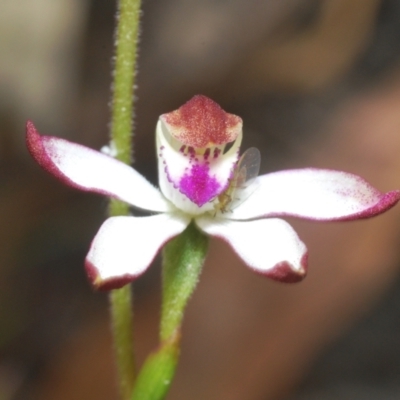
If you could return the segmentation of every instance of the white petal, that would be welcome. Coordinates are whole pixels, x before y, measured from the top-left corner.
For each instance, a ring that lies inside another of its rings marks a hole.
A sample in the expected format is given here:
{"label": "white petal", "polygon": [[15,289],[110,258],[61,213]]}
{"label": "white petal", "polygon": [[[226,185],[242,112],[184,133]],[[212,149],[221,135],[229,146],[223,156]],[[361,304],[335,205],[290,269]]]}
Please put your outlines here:
{"label": "white petal", "polygon": [[105,221],[93,241],[85,263],[88,275],[94,287],[102,289],[112,289],[120,287],[130,282],[143,273],[149,266],[163,244],[183,231],[191,220],[183,215],[160,214],[155,216],[145,217],[112,217]]}
{"label": "white petal", "polygon": [[167,211],[170,207],[168,202],[156,188],[152,185],[141,175],[131,167],[111,157],[81,145],[58,138],[49,136],[40,136],[32,123],[27,122],[27,143],[29,151],[39,164],[58,179],[69,185],[85,191],[95,192],[120,199],[134,206],[147,210],[162,212]]}
{"label": "white petal", "polygon": [[235,221],[224,219],[219,219],[208,217],[198,217],[196,223],[200,229],[209,234],[221,238],[231,245],[233,249],[244,262],[248,266],[255,271],[273,279],[285,282],[297,282],[305,277],[307,266],[307,250],[304,244],[298,237],[296,233],[288,223],[278,218],[247,221]]}
{"label": "white petal", "polygon": [[244,202],[234,209],[229,218],[240,220],[271,216],[292,216],[316,220],[347,220],[371,217],[385,211],[397,203],[400,197],[400,191],[381,193],[357,175],[339,171],[318,169],[300,169],[276,172],[258,177],[254,183],[258,186],[252,195]]}

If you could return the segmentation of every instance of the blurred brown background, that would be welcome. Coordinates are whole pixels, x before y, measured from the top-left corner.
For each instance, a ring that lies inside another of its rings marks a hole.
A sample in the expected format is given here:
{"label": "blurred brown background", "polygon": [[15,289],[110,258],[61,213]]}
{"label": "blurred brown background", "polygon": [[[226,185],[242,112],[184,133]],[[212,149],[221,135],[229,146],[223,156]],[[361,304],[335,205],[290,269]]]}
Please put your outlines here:
{"label": "blurred brown background", "polygon": [[[243,148],[254,146],[261,148],[263,173],[279,169],[310,166],[341,169],[361,175],[382,191],[400,188],[400,0],[241,0],[219,1],[177,0],[144,1],[136,112],[135,167],[156,183],[154,128],[158,115],[176,108],[197,93],[207,94],[229,111],[244,117],[245,137]],[[71,190],[46,175],[29,157],[24,145],[24,120],[31,118],[42,133],[62,136],[97,149],[107,142],[114,10],[113,1],[95,0],[4,0],[0,6],[0,399],[117,400],[105,294],[93,293],[84,274],[83,261],[90,242],[106,215],[107,201],[100,197]],[[299,285],[278,284],[259,277],[242,265],[227,246],[214,240],[202,278],[185,317],[181,363],[168,400],[265,400],[398,399],[400,395],[400,279],[400,210],[398,206],[386,214],[370,221],[320,224],[295,220],[291,221],[310,250],[309,276]],[[136,331],[139,361],[156,344],[159,309],[159,262],[135,284]]]}

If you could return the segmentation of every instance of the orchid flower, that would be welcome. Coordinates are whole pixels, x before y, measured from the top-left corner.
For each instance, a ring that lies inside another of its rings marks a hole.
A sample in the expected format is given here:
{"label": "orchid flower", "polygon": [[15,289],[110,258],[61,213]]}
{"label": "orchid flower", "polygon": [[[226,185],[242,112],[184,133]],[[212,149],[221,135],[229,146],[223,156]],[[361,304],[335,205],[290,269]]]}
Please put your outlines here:
{"label": "orchid flower", "polygon": [[[242,120],[237,116],[227,113],[217,104],[205,96],[197,95],[177,110],[160,116],[156,129],[156,141],[160,190],[156,188],[133,168],[105,154],[60,138],[39,135],[32,122],[27,122],[27,146],[34,159],[46,170],[66,184],[84,191],[94,192],[119,199],[139,209],[148,211],[150,215],[142,217],[129,216],[111,217],[105,221],[92,242],[85,264],[88,275],[95,288],[106,289],[118,288],[133,280],[144,272],[165,243],[182,232],[192,220],[202,232],[226,241],[243,261],[251,269],[270,278],[285,282],[295,282],[304,278],[307,270],[307,248],[290,225],[280,217],[290,216],[317,221],[340,221],[367,218],[382,213],[396,204],[400,198],[400,191],[381,193],[361,178],[349,173],[324,169],[295,169],[265,174],[250,180],[245,177],[239,183],[239,175],[248,172],[251,163],[241,168],[239,153],[242,137]],[[254,163],[257,169],[257,153],[253,151]]]}

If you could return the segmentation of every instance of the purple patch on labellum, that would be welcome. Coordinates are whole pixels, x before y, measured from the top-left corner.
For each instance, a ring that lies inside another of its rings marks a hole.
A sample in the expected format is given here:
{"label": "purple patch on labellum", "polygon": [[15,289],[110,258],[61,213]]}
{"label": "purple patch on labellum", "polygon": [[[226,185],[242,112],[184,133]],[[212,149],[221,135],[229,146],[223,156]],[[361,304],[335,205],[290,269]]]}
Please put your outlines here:
{"label": "purple patch on labellum", "polygon": [[190,200],[200,207],[214,198],[221,192],[221,186],[214,176],[210,176],[210,167],[206,164],[196,164],[191,167],[191,170],[182,177],[179,183],[179,188],[180,192],[187,196]]}

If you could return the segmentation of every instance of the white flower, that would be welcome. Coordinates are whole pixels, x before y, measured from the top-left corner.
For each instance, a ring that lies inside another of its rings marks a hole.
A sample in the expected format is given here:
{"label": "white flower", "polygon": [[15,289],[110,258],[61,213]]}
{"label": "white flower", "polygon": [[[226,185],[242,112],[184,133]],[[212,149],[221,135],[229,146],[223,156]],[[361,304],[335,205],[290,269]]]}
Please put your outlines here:
{"label": "white flower", "polygon": [[[149,266],[161,247],[169,240],[182,232],[192,219],[204,233],[226,240],[247,266],[259,273],[279,281],[296,282],[305,276],[307,268],[307,249],[290,225],[278,217],[289,216],[321,221],[340,221],[372,217],[391,208],[400,199],[400,190],[382,194],[357,175],[338,171],[318,169],[302,169],[282,171],[263,175],[244,185],[238,182],[243,171],[238,164],[239,152],[242,136],[242,122],[239,117],[226,113],[215,102],[199,94],[177,110],[161,116],[157,124],[156,139],[159,164],[159,191],[134,169],[105,154],[59,138],[39,135],[32,122],[27,122],[27,143],[30,153],[42,167],[65,183],[81,190],[95,192],[122,200],[137,208],[149,211],[150,215],[145,217],[125,216],[108,218],[103,224],[93,241],[86,259],[86,267],[89,278],[96,288],[107,289],[120,287],[142,274]],[[229,143],[231,147],[225,152],[225,146]]]}

